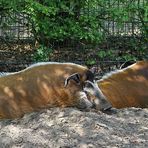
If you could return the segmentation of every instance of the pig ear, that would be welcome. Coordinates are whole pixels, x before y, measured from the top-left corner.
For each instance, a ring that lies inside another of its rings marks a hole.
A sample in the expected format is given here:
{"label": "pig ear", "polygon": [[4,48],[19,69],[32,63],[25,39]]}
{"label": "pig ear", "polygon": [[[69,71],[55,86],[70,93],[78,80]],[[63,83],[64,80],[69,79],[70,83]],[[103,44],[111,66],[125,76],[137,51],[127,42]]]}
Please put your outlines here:
{"label": "pig ear", "polygon": [[68,87],[67,86],[69,82],[69,81],[73,80],[78,84],[80,84],[80,75],[77,73],[75,73],[66,78],[65,82],[64,87]]}
{"label": "pig ear", "polygon": [[93,67],[89,70],[94,74],[98,71],[97,70],[96,67]]}
{"label": "pig ear", "polygon": [[129,60],[127,61],[126,61],[121,65],[119,69],[122,69],[127,67],[137,62],[135,61],[137,60]]}

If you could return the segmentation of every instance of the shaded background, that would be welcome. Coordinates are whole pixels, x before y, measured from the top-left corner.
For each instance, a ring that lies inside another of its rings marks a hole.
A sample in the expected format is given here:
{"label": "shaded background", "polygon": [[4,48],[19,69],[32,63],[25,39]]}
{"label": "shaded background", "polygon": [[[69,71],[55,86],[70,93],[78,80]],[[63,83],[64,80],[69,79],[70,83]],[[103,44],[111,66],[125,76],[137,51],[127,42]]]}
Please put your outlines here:
{"label": "shaded background", "polygon": [[126,61],[136,61],[148,58],[148,16],[148,4],[147,0],[87,0],[81,1],[74,0],[70,1],[51,1],[49,2],[45,0],[31,1],[26,0],[22,2],[18,0],[11,2],[2,0],[0,4],[0,71],[17,71],[23,69],[29,65],[36,62],[43,61],[76,62],[75,63],[86,65],[90,67],[94,66],[98,68],[98,73],[102,75],[107,72],[118,68]]}

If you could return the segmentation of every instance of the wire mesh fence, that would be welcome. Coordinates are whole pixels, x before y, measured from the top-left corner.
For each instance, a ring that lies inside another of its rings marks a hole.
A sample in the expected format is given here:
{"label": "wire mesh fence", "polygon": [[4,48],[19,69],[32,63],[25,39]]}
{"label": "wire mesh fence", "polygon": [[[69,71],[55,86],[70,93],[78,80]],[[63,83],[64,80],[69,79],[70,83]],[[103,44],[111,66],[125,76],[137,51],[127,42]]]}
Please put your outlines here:
{"label": "wire mesh fence", "polygon": [[22,41],[24,40],[28,40],[33,39],[33,36],[31,32],[30,26],[28,22],[28,18],[30,17],[24,14],[16,13],[11,14],[11,16],[6,14],[8,13],[6,11],[4,14],[3,12],[0,16],[1,23],[0,34],[1,39],[5,40],[9,42],[19,41],[22,40]]}
{"label": "wire mesh fence", "polygon": [[[79,41],[71,40],[68,39],[61,42],[59,41],[51,41],[50,43],[53,49],[54,49],[49,58],[50,61],[58,61],[62,62],[64,61],[69,62],[73,62],[90,66],[94,66],[101,67],[100,69],[103,71],[109,71],[113,69],[119,68],[121,64],[130,58],[126,56],[136,55],[138,59],[142,59],[143,56],[147,59],[147,55],[142,55],[145,54],[142,50],[137,50],[137,48],[147,48],[147,43],[144,41],[142,27],[142,22],[139,20],[138,13],[130,13],[127,15],[133,19],[128,20],[124,19],[120,25],[118,22],[117,17],[109,17],[109,9],[113,8],[120,12],[124,7],[128,7],[126,2],[130,3],[137,8],[137,9],[147,5],[147,0],[130,0],[122,2],[119,0],[110,0],[104,1],[109,8],[105,11],[99,2],[92,8],[88,0],[88,5],[78,13],[81,15],[88,14],[88,18],[94,15],[98,17],[100,28],[98,31],[101,32],[105,31],[106,36],[104,41],[95,45]],[[18,65],[22,65],[26,66],[33,62],[31,59],[31,50],[34,50],[35,39],[32,30],[32,26],[29,20],[30,16],[24,13],[19,13],[17,12],[11,13],[11,17],[7,11],[9,10],[0,10],[0,40],[1,44],[0,49],[2,55],[0,58],[1,71],[15,71],[15,68],[11,67],[19,67]],[[123,61],[120,57],[127,53]],[[8,62],[8,58],[2,58],[7,55],[11,55],[7,57],[9,57],[9,64]],[[16,56],[22,58],[21,63]],[[16,51],[15,53],[11,54],[13,50]],[[103,56],[105,51],[106,55],[107,56]],[[120,19],[120,15],[119,13],[118,19]],[[101,25],[100,22],[101,17],[102,18]],[[148,24],[148,21],[143,23]],[[15,54],[19,51],[20,54]],[[23,53],[30,53],[26,55]],[[131,45],[132,42],[135,45]],[[25,48],[29,46],[29,49]],[[14,66],[8,66],[12,64]],[[20,66],[20,70],[23,66]],[[64,20],[64,14],[63,17]]]}
{"label": "wire mesh fence", "polygon": [[[102,6],[101,8],[100,3],[100,1],[96,1],[98,2],[93,9],[90,5],[89,7],[91,1],[88,0],[88,2],[87,6],[78,12],[74,12],[78,15],[82,15],[81,16],[88,14],[87,15],[88,20],[91,16],[95,16],[99,18],[97,19],[102,19],[102,23],[99,31],[104,31],[100,29],[103,28],[101,29],[105,29],[106,33],[108,33],[108,36],[112,35],[113,36],[127,36],[142,35],[141,28],[141,22],[138,17],[139,16],[138,12],[134,12],[134,11],[127,14],[130,19],[128,20],[125,18],[119,26],[117,18],[118,17],[119,20],[122,13],[120,15],[120,11],[124,11],[122,9],[127,7],[131,4],[134,8],[136,5],[137,9],[141,9],[141,6],[146,6],[147,4],[147,0],[133,0],[135,1],[129,0],[125,1],[117,0],[111,0],[103,1],[108,5],[109,9],[113,8],[114,10],[119,11],[119,15],[120,16],[110,17],[109,15],[110,11],[107,10],[107,9],[103,11],[104,7]],[[8,40],[22,40],[29,39],[27,40],[33,39],[33,36],[31,27],[32,27],[30,23],[29,22],[29,17],[30,16],[25,13],[21,12],[22,13],[15,12],[10,14],[8,13],[9,9],[3,9],[1,10],[0,19],[1,20],[0,27],[0,37]],[[64,17],[65,12],[61,12],[61,13],[64,19]],[[127,4],[128,1],[128,6]],[[147,23],[148,23],[148,22],[144,22]]]}

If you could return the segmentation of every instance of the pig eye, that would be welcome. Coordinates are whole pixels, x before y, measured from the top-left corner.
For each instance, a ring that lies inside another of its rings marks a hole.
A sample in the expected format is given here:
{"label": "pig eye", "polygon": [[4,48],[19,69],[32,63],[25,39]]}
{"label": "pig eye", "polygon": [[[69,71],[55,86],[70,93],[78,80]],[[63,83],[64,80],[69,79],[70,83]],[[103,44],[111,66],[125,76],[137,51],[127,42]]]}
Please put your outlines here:
{"label": "pig eye", "polygon": [[84,90],[82,91],[86,94],[87,98],[89,94],[86,90]]}
{"label": "pig eye", "polygon": [[84,87],[85,88],[89,89],[93,88],[94,84],[93,86],[93,82],[87,80],[86,82],[85,80]]}

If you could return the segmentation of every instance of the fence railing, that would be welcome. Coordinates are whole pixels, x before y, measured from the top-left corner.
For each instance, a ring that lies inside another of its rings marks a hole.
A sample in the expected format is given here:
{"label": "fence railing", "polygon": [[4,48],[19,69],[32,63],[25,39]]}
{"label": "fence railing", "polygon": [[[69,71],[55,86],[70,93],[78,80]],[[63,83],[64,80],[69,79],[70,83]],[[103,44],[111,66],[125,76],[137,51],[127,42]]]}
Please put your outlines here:
{"label": "fence railing", "polygon": [[[122,56],[124,52],[130,55],[137,53],[138,59],[142,59],[143,53],[134,49],[138,48],[143,48],[143,44],[146,44],[143,41],[143,33],[141,28],[142,22],[138,18],[139,13],[135,13],[127,14],[133,18],[126,21],[122,21],[120,25],[115,17],[110,18],[109,15],[109,11],[107,10],[104,17],[104,13],[100,14],[104,9],[100,10],[100,4],[96,5],[96,7],[92,9],[89,5],[89,0],[88,1],[88,6],[84,9],[82,9],[80,15],[84,15],[84,14],[88,13],[88,19],[92,15],[98,16],[100,20],[102,15],[103,17],[101,24],[102,26],[99,31],[105,31],[106,37],[106,41],[103,42],[94,47],[86,43],[81,43],[81,41],[76,41],[66,40],[63,42],[59,42],[53,41],[52,45],[54,50],[53,55],[49,60],[52,61],[68,61],[92,66],[93,65],[99,65],[103,71],[105,71],[117,68],[124,62],[122,58],[120,61],[120,55]],[[0,10],[0,40],[2,43],[0,46],[0,51],[6,45],[8,49],[17,49],[17,43],[20,44],[20,41],[24,43],[29,43],[30,41],[34,43],[34,36],[32,33],[32,26],[29,20],[29,15],[22,13],[15,12],[10,15],[6,12],[10,10]],[[116,10],[120,10],[124,7],[128,7],[126,1],[121,3],[121,0],[106,0],[105,3],[107,3],[108,9],[115,8]],[[127,0],[128,3],[130,3],[140,9],[141,6],[147,6],[147,0]],[[12,71],[18,70],[13,67],[20,65],[23,67],[21,62],[17,62],[17,60],[15,65],[14,58],[11,63],[11,61],[4,67],[6,67],[5,72],[8,68]],[[100,50],[104,50],[105,53],[109,48],[114,56],[114,60],[109,56],[101,58]],[[0,56],[1,68],[1,72],[5,62]],[[136,46],[133,47],[127,42],[132,40]],[[32,61],[24,60],[24,67],[27,65]],[[19,50],[24,48],[18,46]],[[11,68],[8,66],[12,63]],[[66,47],[66,50],[61,50]],[[143,23],[148,24],[146,21]],[[92,52],[92,48],[95,49]],[[10,45],[7,43],[11,42]],[[86,50],[80,50],[81,49],[86,49]],[[145,47],[147,45],[144,45],[144,49]],[[68,56],[71,54],[73,56]],[[88,53],[87,49],[89,49]],[[87,56],[80,56],[85,55]],[[120,17],[120,15],[117,16]],[[15,44],[12,43],[15,42]],[[126,61],[126,56],[125,59]]]}
{"label": "fence railing", "polygon": [[[117,36],[136,36],[142,35],[141,28],[141,22],[138,18],[138,14],[139,15],[136,11],[135,13],[133,12],[128,14],[129,18],[131,17],[132,19],[128,21],[124,21],[119,25],[115,17],[108,17],[110,12],[106,12],[109,10],[105,10],[105,12],[101,14],[101,8],[103,12],[103,8],[100,7],[99,1],[93,9],[89,6],[89,2],[92,0],[88,1],[88,5],[86,8],[81,10],[80,15],[88,14],[88,18],[92,15],[98,16],[100,20],[101,15],[102,16],[105,15],[103,19],[102,20],[103,27],[108,35],[108,36],[112,35]],[[30,27],[32,27],[29,21],[29,15],[22,13],[15,12],[10,14],[4,9],[5,10],[0,10],[0,36],[1,38],[13,41],[14,40],[24,40],[29,39],[27,40],[33,39],[32,28]],[[142,5],[143,6],[146,6],[147,4],[147,0],[136,0],[132,1],[128,0],[123,2],[120,0],[106,0],[108,1],[103,1],[108,5],[108,9],[113,8],[119,11],[123,11],[119,9],[121,9],[128,6],[126,2],[130,3],[140,9]],[[147,23],[148,25],[148,21],[144,23]],[[120,13],[119,16],[117,17],[120,17]],[[121,15],[123,15],[122,12]],[[102,30],[97,30],[100,31]]]}

